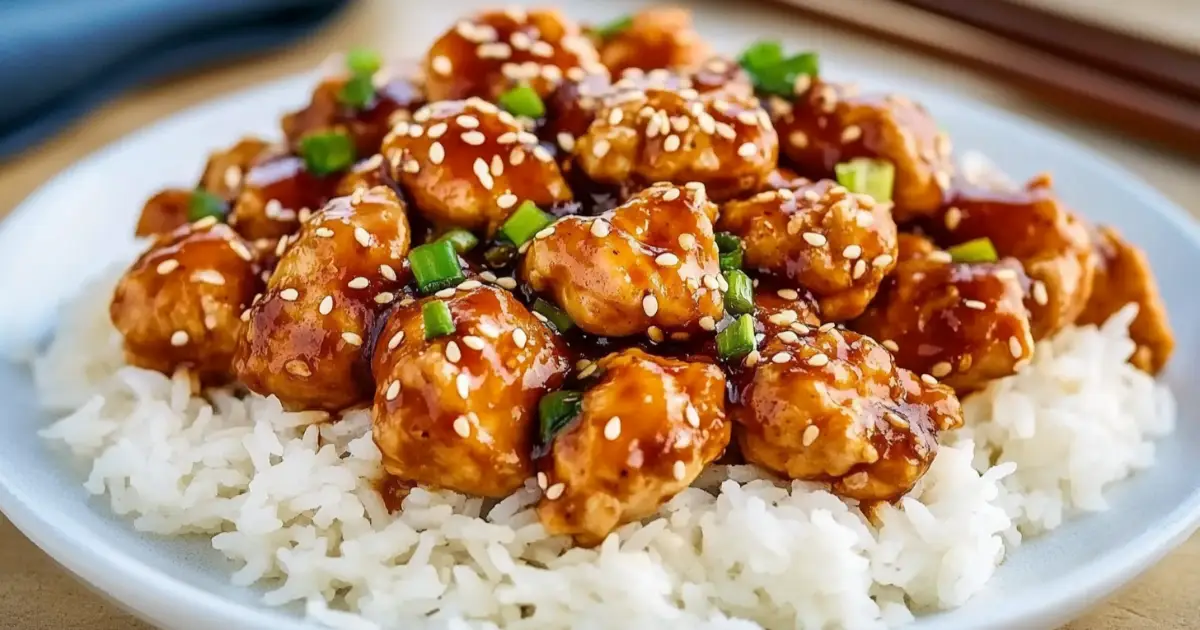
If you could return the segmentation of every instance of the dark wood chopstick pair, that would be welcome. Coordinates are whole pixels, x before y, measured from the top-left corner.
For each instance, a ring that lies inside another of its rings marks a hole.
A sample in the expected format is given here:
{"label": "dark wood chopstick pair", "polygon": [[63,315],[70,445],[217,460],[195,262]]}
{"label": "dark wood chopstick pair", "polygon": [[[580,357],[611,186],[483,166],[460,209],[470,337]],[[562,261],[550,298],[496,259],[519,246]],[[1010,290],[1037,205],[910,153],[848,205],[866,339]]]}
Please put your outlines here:
{"label": "dark wood chopstick pair", "polygon": [[820,19],[973,66],[1019,84],[1038,96],[1085,117],[1117,126],[1132,135],[1154,140],[1194,156],[1200,155],[1200,55],[1166,45],[1109,30],[1005,0],[773,0]]}

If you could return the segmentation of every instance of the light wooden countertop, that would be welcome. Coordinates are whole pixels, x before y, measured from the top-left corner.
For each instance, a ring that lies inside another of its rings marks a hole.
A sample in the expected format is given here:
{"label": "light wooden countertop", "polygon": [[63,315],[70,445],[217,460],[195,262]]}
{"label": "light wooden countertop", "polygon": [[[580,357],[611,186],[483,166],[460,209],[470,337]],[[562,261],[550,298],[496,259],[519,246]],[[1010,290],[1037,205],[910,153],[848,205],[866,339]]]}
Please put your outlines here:
{"label": "light wooden countertop", "polygon": [[[312,69],[330,52],[366,43],[389,50],[388,27],[411,17],[419,5],[401,0],[364,0],[355,4],[318,34],[286,50],[138,89],[100,109],[50,141],[9,162],[0,164],[0,217],[49,178],[91,152],[131,132],[212,97],[292,73]],[[1050,110],[996,82],[906,50],[803,21],[783,11],[777,20],[793,22],[796,42],[804,42],[827,55],[861,60],[952,89],[1042,122],[1072,136],[1134,171],[1195,215],[1200,216],[1200,165],[1196,161],[1131,141]],[[85,628],[99,630],[147,628],[75,581],[0,516],[0,628]],[[1066,628],[1070,630],[1109,630],[1131,628],[1158,630],[1200,628],[1200,539],[1197,535],[1124,590]],[[738,12],[775,12],[779,9],[737,2]],[[1038,0],[1072,5],[1101,4],[1079,0]],[[1188,0],[1147,0],[1147,4],[1169,5]],[[720,5],[715,1],[702,2],[710,12]]]}

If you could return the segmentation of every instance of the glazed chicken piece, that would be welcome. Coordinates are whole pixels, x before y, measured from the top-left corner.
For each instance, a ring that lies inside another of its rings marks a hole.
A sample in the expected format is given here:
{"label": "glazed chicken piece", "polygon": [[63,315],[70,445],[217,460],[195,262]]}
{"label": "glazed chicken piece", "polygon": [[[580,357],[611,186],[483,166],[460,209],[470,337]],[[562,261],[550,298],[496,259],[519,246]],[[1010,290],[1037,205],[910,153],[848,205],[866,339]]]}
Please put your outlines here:
{"label": "glazed chicken piece", "polygon": [[858,94],[855,87],[822,82],[818,80],[803,88],[790,107],[781,108],[775,122],[784,154],[793,161],[801,174],[814,178],[833,177],[835,164],[859,157],[878,158],[891,162],[895,168],[893,197],[895,220],[900,223],[932,214],[940,208],[948,195],[953,171],[950,142],[923,107],[899,95]]}
{"label": "glazed chicken piece", "polygon": [[354,164],[338,182],[335,191],[335,196],[347,196],[353,194],[355,190],[360,189],[368,190],[378,186],[391,187],[395,193],[403,199],[403,196],[397,182],[391,177],[389,166],[381,154],[377,153],[364,160],[361,160]]}
{"label": "glazed chicken piece", "polygon": [[1130,327],[1130,336],[1138,346],[1129,362],[1148,373],[1155,374],[1162,370],[1174,349],[1174,339],[1165,307],[1149,264],[1143,252],[1125,240],[1115,228],[1101,226],[1096,235],[1098,262],[1094,284],[1097,290],[1093,291],[1077,323],[1099,325],[1130,302],[1138,304],[1138,314]]}
{"label": "glazed chicken piece", "polygon": [[406,482],[479,496],[501,498],[517,490],[534,473],[530,450],[538,421],[538,403],[544,393],[561,386],[570,364],[559,339],[506,290],[475,286],[445,299],[456,328],[452,334],[426,340],[422,312],[423,304],[440,298],[429,298],[400,307],[392,314],[378,338],[373,363],[376,386],[373,411],[373,434],[388,472]]}
{"label": "glazed chicken piece", "polygon": [[110,316],[117,330],[123,335],[126,360],[133,365],[170,374],[178,367],[186,366],[195,370],[204,384],[219,384],[229,379],[234,351],[242,326],[239,317],[261,287],[258,265],[249,244],[226,226],[209,217],[158,237],[152,246],[135,262],[118,283],[110,307]]}
{"label": "glazed chicken piece", "polygon": [[781,333],[766,340],[756,369],[741,389],[739,404],[730,408],[739,447],[747,460],[786,478],[831,482],[835,494],[864,501],[889,501],[905,495],[928,469],[937,452],[937,433],[962,426],[961,405],[951,389],[927,375],[918,378],[913,372],[894,366],[891,354],[871,338],[827,325],[795,338]]}
{"label": "glazed chicken piece", "polygon": [[435,224],[456,226],[493,234],[522,202],[530,201],[544,208],[556,202],[571,200],[572,194],[551,154],[538,144],[537,136],[524,130],[511,115],[480,99],[473,98],[465,101],[450,101],[435,103],[418,110],[412,123],[400,122],[384,141],[383,154],[392,166],[392,176],[406,187],[419,210]]}
{"label": "glazed chicken piece", "polygon": [[320,176],[309,171],[302,158],[287,154],[278,153],[265,157],[246,172],[243,181],[243,188],[236,201],[229,216],[229,223],[242,235],[250,240],[267,239],[273,240],[296,233],[304,219],[331,198],[339,180],[337,175]]}
{"label": "glazed chicken piece", "polygon": [[461,20],[433,44],[424,61],[429,101],[458,100],[474,96],[493,101],[516,85],[527,82],[540,96],[547,96],[569,74],[596,70],[599,65],[597,52],[592,42],[580,32],[578,25],[553,9],[522,10],[518,7],[501,11],[489,11]]}
{"label": "glazed chicken piece", "polygon": [[[755,318],[764,334],[770,336],[789,330],[801,334],[808,334],[810,330],[821,326],[816,299],[804,289],[780,288],[769,290],[763,282],[754,292]],[[791,335],[784,335],[784,339],[791,339]]]}
{"label": "glazed chicken piece", "polygon": [[711,49],[694,29],[690,11],[681,7],[665,6],[644,9],[629,17],[628,25],[609,34],[592,33],[599,49],[601,62],[615,75],[629,68],[648,70],[662,68],[682,68],[698,66],[711,55]]}
{"label": "glazed chicken piece", "polygon": [[332,131],[345,131],[353,139],[358,157],[366,157],[378,152],[383,138],[396,122],[409,119],[412,112],[425,103],[421,86],[415,81],[398,73],[395,68],[384,67],[376,72],[373,78],[375,90],[365,105],[347,104],[341,94],[350,78],[348,73],[324,79],[313,92],[310,103],[303,109],[287,114],[282,118],[281,126],[292,150],[298,152],[301,139],[309,134]]}
{"label": "glazed chicken piece", "polygon": [[692,483],[704,467],[719,457],[730,441],[730,426],[724,412],[724,375],[717,366],[705,363],[691,363],[650,355],[638,349],[629,349],[600,359],[598,381],[583,394],[580,416],[554,437],[548,454],[538,460],[538,483],[545,492],[537,508],[539,519],[549,534],[570,534],[581,545],[596,545],[619,525],[650,516],[665,502]]}
{"label": "glazed chicken piece", "polygon": [[662,184],[642,191],[621,206],[598,217],[568,216],[558,221],[530,242],[519,273],[534,291],[549,293],[580,329],[596,335],[620,337],[646,333],[652,341],[662,341],[666,334],[689,334],[712,330],[723,313],[719,257],[710,220],[717,208],[706,199],[703,186]]}
{"label": "glazed chicken piece", "polygon": [[951,203],[925,226],[938,245],[947,247],[980,238],[989,238],[1000,257],[1018,258],[1033,283],[1025,304],[1030,311],[1034,339],[1038,340],[1049,336],[1076,320],[1083,311],[1091,294],[1097,259],[1087,225],[1059,199],[1053,190],[1050,175],[1041,175],[1031,180],[1024,190],[1002,191],[969,187],[957,190]]}
{"label": "glazed chicken piece", "polygon": [[894,268],[897,251],[897,230],[886,204],[875,203],[869,196],[853,194],[830,180],[822,180],[794,191],[788,188],[760,193],[744,201],[733,201],[725,204],[718,225],[718,230],[732,232],[743,240],[745,266],[786,279],[812,291],[820,303],[822,320],[843,321],[860,315],[875,295],[881,281]]}
{"label": "glazed chicken piece", "polygon": [[272,148],[268,142],[255,137],[245,137],[228,149],[212,153],[207,162],[199,183],[200,188],[230,203],[234,201],[241,192],[246,173],[260,160],[269,154]]}
{"label": "glazed chicken piece", "polygon": [[1010,257],[994,263],[952,263],[948,253],[936,250],[928,240],[914,235],[904,234],[901,238],[901,262],[886,280],[865,314],[852,324],[854,330],[878,340],[894,354],[897,365],[918,373],[930,374],[960,392],[981,388],[991,380],[1010,375],[1031,358],[1034,348],[1029,316],[1023,301],[1029,282],[1020,263]]}
{"label": "glazed chicken piece", "polygon": [[410,246],[410,231],[403,204],[390,189],[381,187],[334,199],[304,223],[296,241],[286,248],[263,294],[244,315],[248,324],[236,350],[234,366],[240,381],[257,394],[277,396],[286,409],[308,409],[339,410],[369,398],[372,386],[367,363],[367,344],[377,318],[404,284],[398,275]]}
{"label": "glazed chicken piece", "polygon": [[709,194],[718,201],[757,191],[775,167],[778,159],[778,138],[766,112],[759,107],[756,99],[742,97],[722,91],[700,94],[693,89],[677,90],[650,89],[624,93],[603,106],[586,133],[576,141],[574,155],[580,167],[593,181],[614,185],[630,180],[646,183],[665,181],[680,183],[698,181],[706,185]]}
{"label": "glazed chicken piece", "polygon": [[[197,187],[224,202],[223,214],[228,211],[228,207],[241,191],[245,172],[266,153],[269,147],[267,142],[248,136],[229,148],[211,153]],[[141,237],[169,233],[190,222],[190,209],[195,191],[189,189],[171,188],[156,193],[144,204],[134,235]]]}
{"label": "glazed chicken piece", "polygon": [[175,230],[189,223],[189,210],[194,191],[186,189],[170,188],[156,193],[145,202],[135,229],[135,236],[144,237],[171,233]]}

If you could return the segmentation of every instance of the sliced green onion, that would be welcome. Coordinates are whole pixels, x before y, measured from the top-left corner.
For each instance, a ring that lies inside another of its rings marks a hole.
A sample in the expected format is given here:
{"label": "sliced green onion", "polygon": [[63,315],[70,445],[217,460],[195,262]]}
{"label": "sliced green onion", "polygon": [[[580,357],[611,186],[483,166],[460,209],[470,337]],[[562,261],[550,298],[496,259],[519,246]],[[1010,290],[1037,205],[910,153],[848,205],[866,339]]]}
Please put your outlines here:
{"label": "sliced green onion", "polygon": [[760,91],[784,97],[792,97],[796,80],[801,75],[816,76],[819,68],[819,58],[816,52],[805,52],[785,58],[781,44],[777,41],[757,41],[746,49],[738,60],[740,64],[750,76],[756,88]]}
{"label": "sliced green onion", "polygon": [[567,313],[553,304],[541,298],[537,298],[533,305],[534,312],[540,314],[548,320],[555,328],[558,332],[563,333],[575,326]]}
{"label": "sliced green onion", "polygon": [[360,109],[366,108],[371,102],[375,94],[375,88],[372,79],[369,75],[356,75],[347,80],[338,93],[338,101],[348,106]]}
{"label": "sliced green onion", "polygon": [[343,132],[333,131],[313,133],[303,137],[300,141],[300,151],[308,171],[316,175],[326,175],[347,169],[355,162],[356,152],[354,143],[350,136]]}
{"label": "sliced green onion", "polygon": [[732,233],[726,232],[720,232],[715,235],[715,240],[718,247],[720,269],[725,270],[740,269],[743,262],[743,245],[741,239]]}
{"label": "sliced green onion", "polygon": [[518,208],[505,222],[499,230],[500,234],[513,244],[519,246],[523,244],[539,232],[554,222],[554,217],[544,212],[531,201],[526,200]]}
{"label": "sliced green onion", "polygon": [[536,119],[540,118],[545,115],[546,109],[544,103],[536,91],[531,88],[527,83],[522,83],[501,95],[497,101],[500,107],[515,115]]}
{"label": "sliced green onion", "polygon": [[756,341],[754,327],[754,321],[751,315],[743,314],[736,319],[723,330],[718,333],[716,338],[719,357],[724,360],[730,360],[739,358],[748,354],[756,348]]}
{"label": "sliced green onion", "polygon": [[610,39],[630,28],[633,21],[632,16],[625,15],[594,28],[594,33],[604,40]]}
{"label": "sliced green onion", "polygon": [[865,194],[869,195],[879,202],[890,202],[892,198],[894,179],[894,166],[890,161],[865,158],[856,158],[846,162],[835,164],[835,172],[838,183],[857,194]]}
{"label": "sliced green onion", "polygon": [[484,258],[486,263],[489,267],[497,269],[504,267],[510,263],[516,254],[516,250],[511,244],[501,243],[489,247],[484,253]]}
{"label": "sliced green onion", "polygon": [[724,298],[725,307],[728,312],[735,315],[750,313],[754,311],[753,287],[752,280],[741,270],[735,269],[724,272],[724,277],[728,285]]}
{"label": "sliced green onion", "polygon": [[409,255],[409,262],[420,291],[424,293],[431,293],[457,284],[465,278],[454,246],[450,241],[440,240],[413,249]]}
{"label": "sliced green onion", "polygon": [[225,200],[220,197],[202,189],[197,189],[192,192],[188,202],[188,220],[194,222],[210,216],[223,220],[228,210]]}
{"label": "sliced green onion", "polygon": [[441,300],[432,300],[422,305],[422,314],[425,340],[429,340],[454,333],[456,327],[451,313],[447,304]]}
{"label": "sliced green onion", "polygon": [[954,262],[963,263],[975,263],[996,262],[999,256],[990,239],[985,237],[971,240],[946,249]]}
{"label": "sliced green onion", "polygon": [[376,73],[382,66],[382,58],[378,52],[367,48],[357,48],[349,51],[346,55],[346,63],[347,67],[353,75],[360,76],[370,76]]}
{"label": "sliced green onion", "polygon": [[479,241],[477,237],[470,231],[463,229],[453,229],[442,235],[438,240],[447,241],[451,243],[456,251],[461,254],[468,252],[478,245]]}
{"label": "sliced green onion", "polygon": [[542,444],[549,444],[558,432],[579,415],[582,405],[583,393],[575,391],[563,390],[544,395],[539,403],[539,414]]}

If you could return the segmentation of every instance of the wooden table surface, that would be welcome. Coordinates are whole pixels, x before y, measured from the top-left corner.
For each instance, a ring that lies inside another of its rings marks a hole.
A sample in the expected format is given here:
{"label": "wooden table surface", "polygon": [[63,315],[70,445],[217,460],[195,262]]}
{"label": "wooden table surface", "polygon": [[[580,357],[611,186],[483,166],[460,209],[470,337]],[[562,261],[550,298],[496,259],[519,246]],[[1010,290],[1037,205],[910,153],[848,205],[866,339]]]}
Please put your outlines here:
{"label": "wooden table surface", "polygon": [[[100,109],[50,141],[0,166],[0,217],[49,178],[85,155],[131,132],[204,100],[277,77],[313,68],[330,52],[367,43],[386,49],[397,47],[388,37],[399,20],[421,19],[415,2],[364,0],[355,4],[312,38],[282,51],[207,70],[136,90]],[[946,87],[1024,115],[1067,133],[1139,174],[1192,213],[1200,217],[1200,162],[1136,143],[1045,108],[1026,95],[1014,93],[1006,86],[909,51],[806,22],[786,12],[769,16],[778,23],[788,22],[789,34],[828,55],[873,64]],[[99,630],[138,629],[147,627],[83,587],[28,541],[0,515],[0,628],[83,628]],[[1070,630],[1107,630],[1131,628],[1150,630],[1200,628],[1200,534],[1120,592],[1066,628]],[[778,8],[739,3],[738,12],[775,13]],[[1170,5],[1189,0],[1147,0],[1138,7],[1158,5],[1165,11]],[[1076,0],[1037,0],[1041,2],[1097,6],[1101,3]],[[718,1],[696,2],[709,12],[718,9]],[[444,24],[429,24],[429,29],[444,28]]]}

